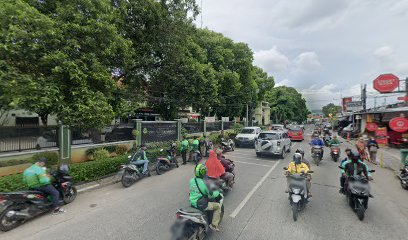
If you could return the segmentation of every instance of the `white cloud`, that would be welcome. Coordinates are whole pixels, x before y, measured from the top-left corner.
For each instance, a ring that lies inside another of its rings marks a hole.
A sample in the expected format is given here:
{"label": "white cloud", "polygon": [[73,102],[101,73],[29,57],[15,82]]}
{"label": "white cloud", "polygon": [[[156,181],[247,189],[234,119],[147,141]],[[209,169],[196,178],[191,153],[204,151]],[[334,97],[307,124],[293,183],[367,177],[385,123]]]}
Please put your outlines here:
{"label": "white cloud", "polygon": [[290,84],[290,80],[288,79],[284,79],[281,81],[276,82],[275,87],[284,86],[289,86]]}
{"label": "white cloud", "polygon": [[319,70],[322,66],[319,60],[318,55],[314,52],[303,52],[296,57],[294,61],[295,68],[294,71],[295,74],[305,74],[313,72]]}
{"label": "white cloud", "polygon": [[268,50],[262,50],[254,53],[254,60],[255,64],[263,68],[266,72],[274,74],[277,72],[283,72],[287,70],[290,62],[287,56],[286,56],[280,52],[278,50],[276,46],[275,46]]}
{"label": "white cloud", "polygon": [[408,64],[407,59],[401,60],[402,59],[398,56],[397,52],[395,52],[393,47],[388,45],[376,49],[374,52],[374,55],[377,59],[380,65],[381,70],[384,72],[390,72],[395,74],[401,77],[405,77],[408,73]]}

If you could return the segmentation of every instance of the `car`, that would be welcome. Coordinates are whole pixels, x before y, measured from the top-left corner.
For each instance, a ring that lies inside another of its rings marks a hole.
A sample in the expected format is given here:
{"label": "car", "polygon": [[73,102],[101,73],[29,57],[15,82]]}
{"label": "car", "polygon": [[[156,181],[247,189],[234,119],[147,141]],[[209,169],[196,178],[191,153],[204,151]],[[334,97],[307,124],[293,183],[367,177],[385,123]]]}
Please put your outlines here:
{"label": "car", "polygon": [[268,131],[262,131],[256,139],[255,144],[255,148],[256,154],[259,158],[264,155],[278,155],[281,159],[285,158],[286,154],[291,151],[291,141],[289,137],[287,132],[282,130],[270,130]]}
{"label": "car", "polygon": [[284,126],[285,125],[279,124],[272,124],[271,126],[271,130],[286,130]]}
{"label": "car", "polygon": [[298,126],[292,126],[288,131],[288,135],[292,142],[293,141],[303,141],[304,139],[304,133],[303,129]]}
{"label": "car", "polygon": [[261,128],[259,127],[245,127],[235,138],[235,144],[237,147],[248,146],[254,147],[255,139],[259,134],[261,132]]}

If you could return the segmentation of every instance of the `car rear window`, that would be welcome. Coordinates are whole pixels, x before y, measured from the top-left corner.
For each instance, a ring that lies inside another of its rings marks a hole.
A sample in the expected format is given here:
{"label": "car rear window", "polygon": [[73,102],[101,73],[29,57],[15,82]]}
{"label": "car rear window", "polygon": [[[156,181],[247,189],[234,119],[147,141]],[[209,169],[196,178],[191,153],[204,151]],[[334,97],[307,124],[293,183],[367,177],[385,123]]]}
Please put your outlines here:
{"label": "car rear window", "polygon": [[302,130],[299,128],[291,128],[290,131],[293,132],[299,132]]}
{"label": "car rear window", "polygon": [[259,139],[266,140],[277,140],[279,139],[279,135],[276,133],[262,133],[259,135]]}
{"label": "car rear window", "polygon": [[244,128],[241,132],[241,133],[246,134],[250,134],[254,133],[255,129],[246,129]]}

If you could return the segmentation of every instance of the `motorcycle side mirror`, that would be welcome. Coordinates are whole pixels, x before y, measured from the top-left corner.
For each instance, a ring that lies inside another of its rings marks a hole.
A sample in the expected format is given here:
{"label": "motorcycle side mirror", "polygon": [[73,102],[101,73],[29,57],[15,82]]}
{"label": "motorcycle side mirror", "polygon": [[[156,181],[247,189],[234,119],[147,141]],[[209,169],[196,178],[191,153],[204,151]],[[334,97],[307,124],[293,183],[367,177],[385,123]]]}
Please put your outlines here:
{"label": "motorcycle side mirror", "polygon": [[375,172],[375,170],[371,170],[368,172],[373,173]]}
{"label": "motorcycle side mirror", "polygon": [[288,168],[286,167],[283,168],[284,170],[288,170]]}

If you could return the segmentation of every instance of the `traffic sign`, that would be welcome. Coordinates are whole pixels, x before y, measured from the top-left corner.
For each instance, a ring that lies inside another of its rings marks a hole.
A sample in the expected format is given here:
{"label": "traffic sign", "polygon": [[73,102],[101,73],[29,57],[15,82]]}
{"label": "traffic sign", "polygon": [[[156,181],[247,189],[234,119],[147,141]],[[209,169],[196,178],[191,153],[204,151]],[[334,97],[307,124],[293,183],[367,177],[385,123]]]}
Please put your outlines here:
{"label": "traffic sign", "polygon": [[394,91],[399,85],[399,78],[393,74],[383,74],[379,76],[373,81],[374,89],[381,93],[389,93]]}

